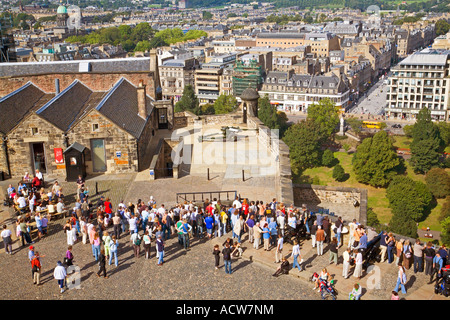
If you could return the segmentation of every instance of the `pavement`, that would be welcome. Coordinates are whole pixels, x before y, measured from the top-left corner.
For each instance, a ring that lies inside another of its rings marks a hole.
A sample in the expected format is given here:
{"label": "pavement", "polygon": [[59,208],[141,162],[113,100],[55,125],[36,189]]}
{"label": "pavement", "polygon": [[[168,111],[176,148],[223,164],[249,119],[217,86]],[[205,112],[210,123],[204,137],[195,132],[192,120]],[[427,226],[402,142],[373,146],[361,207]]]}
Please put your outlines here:
{"label": "pavement", "polygon": [[[219,270],[215,270],[212,252],[215,243],[221,245],[230,234],[212,240],[192,238],[191,250],[186,251],[178,244],[176,236],[166,241],[166,262],[161,268],[156,264],[154,244],[152,248],[151,259],[147,261],[141,254],[140,258],[135,259],[128,235],[121,238],[119,248],[119,267],[107,266],[109,279],[99,279],[94,275],[98,270],[97,263],[93,260],[90,244],[83,245],[79,240],[74,246],[75,265],[79,267],[81,286],[81,290],[70,290],[64,294],[60,294],[53,276],[53,270],[57,260],[62,260],[67,248],[66,237],[63,231],[64,219],[49,222],[49,235],[34,244],[42,257],[43,270],[41,278],[44,285],[37,287],[32,284],[30,268],[27,258],[27,247],[22,248],[19,240],[14,236],[13,255],[9,256],[4,253],[3,245],[0,245],[0,270],[1,296],[5,299],[96,299],[100,298],[115,299],[133,299],[137,296],[141,299],[179,299],[184,300],[221,299],[240,299],[267,300],[274,299],[315,300],[320,299],[320,295],[312,289],[313,285],[309,280],[314,272],[318,272],[325,266],[334,277],[339,294],[337,300],[346,300],[354,284],[358,282],[363,288],[362,300],[388,300],[396,282],[397,268],[386,263],[375,263],[373,270],[358,280],[352,277],[343,280],[341,262],[337,265],[329,264],[329,253],[325,247],[323,256],[318,256],[310,241],[301,242],[301,249],[305,270],[301,272],[292,269],[289,274],[275,278],[271,276],[277,268],[274,249],[266,253],[262,248],[255,250],[244,235],[242,246],[244,251],[242,258],[234,258],[232,263],[233,275],[224,274],[222,258]],[[128,197],[129,190],[150,189],[151,183],[145,184],[141,181],[134,181],[136,174],[128,175],[104,175],[88,178],[86,182],[94,203],[102,195],[110,197],[115,206],[120,201],[137,201]],[[407,295],[399,297],[409,300],[445,300],[445,297],[434,294],[433,285],[427,285],[428,278],[422,273],[414,274],[411,268],[408,272]],[[0,225],[7,224],[14,234],[14,214],[7,208],[0,206]],[[72,205],[76,192],[75,183],[61,182],[68,204]],[[292,262],[290,255],[292,246],[285,243],[283,253]],[[163,184],[157,187],[159,193],[169,188]],[[339,258],[343,255],[344,245],[339,251]],[[8,185],[8,181],[2,181],[0,186]]]}

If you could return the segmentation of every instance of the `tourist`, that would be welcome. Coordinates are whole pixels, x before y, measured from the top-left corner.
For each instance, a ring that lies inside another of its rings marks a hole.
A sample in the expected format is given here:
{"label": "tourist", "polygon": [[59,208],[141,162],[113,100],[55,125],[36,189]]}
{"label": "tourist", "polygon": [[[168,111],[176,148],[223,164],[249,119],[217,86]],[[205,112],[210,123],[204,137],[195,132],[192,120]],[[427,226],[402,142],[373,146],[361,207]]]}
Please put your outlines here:
{"label": "tourist", "polygon": [[360,250],[355,249],[354,252],[355,256],[356,254],[355,261],[355,267],[353,275],[355,277],[359,279],[357,280],[361,279],[363,270],[362,271],[363,259],[362,254]]}
{"label": "tourist", "polygon": [[409,270],[411,265],[412,251],[412,249],[410,245],[410,241],[406,239],[403,248],[403,265],[406,270]]}
{"label": "tourist", "polygon": [[268,227],[268,223],[266,221],[265,224],[263,228],[262,234],[264,243],[264,251],[270,251],[270,242],[269,244],[270,236],[270,231]]}
{"label": "tourist", "polygon": [[433,247],[431,242],[428,242],[426,247],[423,252],[424,252],[425,258],[425,275],[431,275],[433,271],[433,260],[435,256],[435,251]]}
{"label": "tourist", "polygon": [[[186,219],[183,219],[181,228],[183,235],[183,242],[184,248],[186,251],[190,250],[190,233],[192,230],[192,226],[188,224]],[[208,233],[208,236],[210,236],[212,232],[212,230],[213,229],[209,229],[211,233]],[[212,225],[209,225],[211,228],[212,228]],[[208,224],[207,226],[207,230],[208,230]],[[212,217],[208,217],[211,218],[212,220]]]}
{"label": "tourist", "polygon": [[135,232],[131,234],[130,240],[133,246],[133,249],[135,258],[138,258],[140,253],[141,236],[140,236],[138,232]]}
{"label": "tourist", "polygon": [[106,263],[105,252],[103,248],[100,250],[99,257],[99,271],[97,272],[97,276],[100,277],[100,275],[103,271],[103,276],[106,280],[108,278],[106,270]]}
{"label": "tourist", "polygon": [[413,264],[414,268],[414,273],[421,272],[423,272],[423,256],[425,247],[422,245],[419,239],[416,239],[413,249],[414,255],[414,260]]}
{"label": "tourist", "polygon": [[208,237],[208,239],[211,239],[212,237],[212,233],[214,225],[214,220],[212,216],[208,213],[206,218],[205,219],[205,224]]}
{"label": "tourist", "polygon": [[221,211],[221,224],[223,231],[222,229],[222,233],[224,236],[227,232],[226,227],[227,227],[228,219],[228,215],[225,210],[225,207],[223,207]]}
{"label": "tourist", "polygon": [[386,260],[387,248],[387,242],[388,238],[387,231],[383,231],[381,236],[380,239],[380,247],[379,245],[380,251],[380,263],[382,263]]}
{"label": "tourist", "polygon": [[117,253],[119,242],[113,234],[110,244],[110,250],[109,265],[111,265],[113,255],[115,260],[115,264],[116,268],[118,266],[118,262]]}
{"label": "tourist", "polygon": [[396,286],[395,285],[394,291],[398,292],[399,286],[401,287],[401,290],[403,294],[407,294],[406,289],[405,287],[407,279],[406,275],[406,271],[404,267],[403,267],[401,263],[399,263],[398,266],[398,274]]}
{"label": "tourist", "polygon": [[230,274],[232,273],[231,264],[231,252],[230,244],[226,242],[225,247],[222,251],[224,262],[225,272],[226,274]]}
{"label": "tourist", "polygon": [[396,241],[395,238],[392,233],[389,233],[388,236],[387,244],[388,262],[390,265],[394,260],[394,250]]}
{"label": "tourist", "polygon": [[285,233],[285,223],[286,223],[285,219],[285,215],[281,212],[277,217],[276,221],[280,232],[283,237],[284,237]]}
{"label": "tourist", "polygon": [[341,234],[343,226],[342,216],[341,218],[339,215],[338,219],[335,224],[335,228],[338,246],[339,248],[341,245]]}
{"label": "tourist", "polygon": [[448,251],[445,245],[446,244],[441,244],[443,245],[439,248],[438,252],[439,250],[440,255],[443,260],[443,265],[446,265],[447,263]]}
{"label": "tourist", "polygon": [[325,238],[324,242],[329,244],[330,243],[331,235],[331,224],[327,215],[323,219],[322,224],[322,228],[325,234]]}
{"label": "tourist", "polygon": [[351,254],[351,250],[352,249],[348,248],[344,251],[343,256],[343,271],[342,275],[344,279],[347,279],[349,276],[350,264]]}
{"label": "tourist", "polygon": [[76,181],[77,187],[77,199],[80,199],[80,194],[82,191],[82,190],[85,186],[85,182],[84,178],[80,175],[79,175]]}
{"label": "tourist", "polygon": [[33,284],[40,285],[41,267],[40,257],[39,252],[36,251],[31,260],[32,273],[33,277]]}
{"label": "tourist", "polygon": [[250,212],[248,218],[245,222],[245,227],[247,228],[249,237],[248,236],[248,241],[251,243],[253,243],[254,239],[254,232],[253,228],[255,224],[254,217],[255,216],[251,213]]}
{"label": "tourist", "polygon": [[280,261],[280,257],[282,257],[283,243],[283,238],[280,233],[280,235],[278,235],[278,238],[276,247],[275,258],[275,263],[279,263]]}
{"label": "tourist", "polygon": [[138,231],[138,219],[132,212],[130,215],[130,218],[128,219],[130,234],[137,233]]}
{"label": "tourist", "polygon": [[74,244],[72,232],[73,229],[72,228],[71,220],[67,218],[66,223],[63,228],[64,232],[66,233],[67,245],[72,245]]}
{"label": "tourist", "polygon": [[145,254],[145,258],[147,259],[151,258],[150,257],[151,239],[149,235],[149,231],[147,229],[144,233],[143,238]]}
{"label": "tourist", "polygon": [[320,282],[322,281],[326,283],[331,279],[331,275],[329,273],[326,268],[323,268],[320,273],[316,281],[315,280],[315,285],[313,289],[314,290],[318,289],[318,292],[320,292]]}
{"label": "tourist", "polygon": [[87,234],[88,236],[87,227],[86,218],[83,216],[79,218],[80,222],[80,229],[82,236],[82,243],[85,244],[86,244],[87,240]]}
{"label": "tourist", "polygon": [[159,256],[158,262],[158,266],[162,266],[164,263],[163,259],[164,255],[164,243],[162,238],[160,234],[157,238],[156,243],[156,245]]}
{"label": "tourist", "polygon": [[64,290],[65,285],[65,281],[67,274],[65,269],[61,262],[62,261],[58,261],[53,274],[55,281],[56,279],[61,290],[60,292],[62,293],[66,290]]}
{"label": "tourist", "polygon": [[334,260],[335,265],[339,264],[338,263],[338,252],[339,246],[338,241],[336,237],[333,237],[333,238],[330,244],[329,245],[329,250],[330,254],[329,259],[329,263],[332,264]]}
{"label": "tourist", "polygon": [[288,274],[289,272],[289,261],[284,257],[283,256],[281,265],[278,267],[276,271],[272,276],[277,277],[281,274]]}
{"label": "tourist", "polygon": [[392,291],[391,296],[391,300],[399,300],[399,296],[397,291]]}
{"label": "tourist", "polygon": [[8,229],[6,223],[4,226],[3,224],[3,229],[1,233],[1,237],[2,237],[6,254],[8,254],[12,255],[12,246],[11,231]]}
{"label": "tourist", "polygon": [[312,248],[315,248],[316,244],[316,233],[318,229],[317,221],[314,221],[312,227],[311,225],[310,233],[311,231],[310,237],[311,235],[312,244]]}
{"label": "tourist", "polygon": [[275,219],[271,219],[270,223],[269,223],[268,227],[270,231],[270,242],[271,246],[276,246],[278,233],[277,228],[277,224]]}
{"label": "tourist", "polygon": [[357,224],[356,219],[353,219],[351,223],[349,223],[349,238],[348,247],[352,248],[357,246],[354,246],[355,240],[355,233],[358,225]]}
{"label": "tourist", "polygon": [[258,222],[254,225],[253,230],[254,236],[254,240],[253,247],[258,250],[261,242],[262,229],[260,227],[260,223]]}
{"label": "tourist", "polygon": [[352,291],[349,294],[349,300],[360,300],[360,298],[362,294],[362,289],[361,287],[357,282],[353,287]]}
{"label": "tourist", "polygon": [[325,240],[325,234],[323,228],[322,230],[322,226],[318,225],[316,233],[316,239],[317,251],[317,255],[319,256],[323,255],[323,244]]}
{"label": "tourist", "polygon": [[244,227],[245,222],[244,221],[243,215],[240,215],[238,219],[236,221],[234,225],[233,232],[236,236],[238,240],[238,243],[241,243],[241,237],[243,233]]}
{"label": "tourist", "polygon": [[213,253],[215,260],[215,269],[216,271],[219,267],[220,259],[220,254],[219,245],[217,244],[214,246]]}
{"label": "tourist", "polygon": [[400,239],[396,244],[396,259],[395,264],[398,265],[400,263],[402,263],[403,257],[403,247],[405,239]]}
{"label": "tourist", "polygon": [[102,240],[103,242],[104,252],[107,259],[109,258],[110,252],[110,247],[111,237],[107,231],[106,230],[103,234]]}
{"label": "tourist", "polygon": [[17,221],[18,230],[20,231],[20,235],[22,242],[22,246],[25,246],[25,240],[27,243],[27,245],[32,244],[34,244],[34,241],[32,241],[31,237],[28,231],[28,226],[24,218],[19,218],[18,223]]}
{"label": "tourist", "polygon": [[99,256],[100,252],[101,240],[98,232],[96,232],[93,228],[94,232],[92,244],[93,252],[95,260],[98,261]]}
{"label": "tourist", "polygon": [[222,233],[221,235],[222,228],[220,228],[220,211],[216,209],[215,208],[213,216],[214,218],[214,237],[221,237]]}
{"label": "tourist", "polygon": [[69,266],[73,265],[73,261],[74,257],[72,251],[72,246],[68,246],[68,248],[66,252],[64,260],[64,264],[67,266]]}
{"label": "tourist", "polygon": [[[302,262],[300,250],[300,246],[296,239],[293,242],[292,252],[293,260],[293,268],[295,268],[297,267],[299,272],[303,271],[302,270],[301,264]],[[298,259],[301,259],[300,263],[299,263]]]}
{"label": "tourist", "polygon": [[436,273],[436,281],[438,281],[442,276],[442,271],[441,271],[444,265],[443,264],[443,260],[441,256],[440,255],[439,251],[437,252],[436,252],[434,257],[433,260],[433,265],[432,263],[433,268],[430,277],[429,283],[430,285],[433,281],[433,278]]}

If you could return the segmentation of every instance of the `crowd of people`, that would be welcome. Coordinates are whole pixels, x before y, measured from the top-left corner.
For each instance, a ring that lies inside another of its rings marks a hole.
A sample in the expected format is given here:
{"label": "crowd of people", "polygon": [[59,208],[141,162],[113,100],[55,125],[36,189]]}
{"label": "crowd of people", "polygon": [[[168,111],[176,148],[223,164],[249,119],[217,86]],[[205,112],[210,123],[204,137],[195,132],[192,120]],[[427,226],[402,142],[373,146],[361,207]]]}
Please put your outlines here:
{"label": "crowd of people", "polygon": [[[60,212],[66,211],[69,213],[63,229],[67,236],[67,249],[63,262],[59,261],[55,270],[55,276],[63,293],[65,284],[60,281],[64,273],[61,268],[69,267],[74,259],[73,245],[78,242],[91,245],[93,258],[97,261],[99,268],[97,275],[108,279],[106,264],[118,266],[119,239],[128,236],[136,259],[143,253],[145,259],[150,259],[155,251],[157,266],[164,266],[164,243],[173,236],[177,237],[180,248],[189,252],[192,239],[210,239],[223,237],[231,231],[231,235],[223,242],[222,247],[215,245],[212,253],[214,257],[214,269],[218,269],[222,258],[226,274],[233,274],[231,263],[233,256],[243,256],[242,241],[248,241],[255,250],[274,251],[274,263],[280,264],[273,275],[277,276],[290,273],[291,268],[301,273],[305,268],[298,239],[293,240],[292,253],[288,255],[283,253],[283,245],[286,237],[293,230],[305,229],[303,241],[310,241],[318,256],[322,256],[326,247],[329,252],[329,263],[337,265],[342,261],[342,277],[347,280],[351,275],[359,281],[363,275],[363,264],[368,246],[374,238],[379,237],[379,262],[396,263],[399,269],[397,283],[394,289],[393,299],[397,297],[399,289],[406,295],[406,270],[413,266],[415,272],[423,272],[430,277],[430,284],[436,278],[442,277],[442,271],[447,262],[448,252],[444,245],[436,249],[431,243],[423,244],[418,240],[413,244],[403,239],[396,240],[393,234],[385,232],[379,234],[373,228],[365,227],[354,220],[346,225],[341,217],[332,217],[325,214],[314,213],[307,209],[306,205],[297,208],[292,205],[288,207],[274,199],[270,202],[254,201],[236,198],[231,205],[224,205],[217,199],[207,199],[200,205],[187,201],[166,209],[165,204],[158,204],[152,196],[147,202],[140,199],[135,203],[121,201],[115,207],[108,197],[102,197],[93,205],[87,190],[84,179],[80,176],[77,182],[77,198],[73,208],[67,209],[64,205],[62,189],[56,181],[49,192],[39,191],[39,198],[34,190],[30,190],[28,196],[33,195],[34,201],[27,201],[28,212],[18,218],[17,225],[17,235],[21,237],[23,246],[32,244],[27,219],[35,218],[39,238],[46,235],[48,220],[47,215],[40,215],[40,209],[45,208],[50,211],[49,206],[60,206],[50,209]],[[320,291],[319,283],[333,280],[325,268],[319,273],[313,289]],[[8,194],[15,203],[23,203],[17,199],[27,196],[24,188],[17,192],[10,187]],[[11,235],[4,225],[2,235],[7,253],[11,253]],[[349,296],[350,300],[358,300],[361,296],[361,286],[357,282]],[[34,253],[31,258],[33,270],[40,270],[39,254],[30,249]],[[33,271],[33,279],[39,284],[39,277],[34,275],[39,271]],[[340,260],[339,248],[345,246]],[[292,268],[289,259],[292,258]]]}

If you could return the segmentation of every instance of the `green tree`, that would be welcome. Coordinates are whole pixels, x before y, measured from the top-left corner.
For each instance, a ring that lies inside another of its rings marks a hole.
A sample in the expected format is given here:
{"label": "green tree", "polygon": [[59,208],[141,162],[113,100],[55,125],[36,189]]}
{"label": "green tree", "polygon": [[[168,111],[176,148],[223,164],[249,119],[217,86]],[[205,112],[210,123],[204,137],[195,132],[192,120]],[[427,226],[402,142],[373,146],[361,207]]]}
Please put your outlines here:
{"label": "green tree", "polygon": [[333,152],[329,149],[327,149],[323,152],[322,159],[322,165],[327,167],[331,167],[335,163],[336,159],[334,156]]}
{"label": "green tree", "polygon": [[376,229],[377,229],[380,227],[380,223],[376,213],[373,210],[373,208],[367,208],[367,225]]}
{"label": "green tree", "polygon": [[428,108],[424,108],[419,111],[416,122],[414,125],[412,134],[413,140],[411,143],[411,159],[410,161],[415,173],[425,173],[433,167],[439,166],[439,159],[440,155],[439,150],[441,145],[441,141],[438,127],[431,121],[431,112]]}
{"label": "green tree", "polygon": [[152,38],[149,43],[150,44],[150,48],[154,48],[166,46],[169,45],[160,37],[156,36]]}
{"label": "green tree", "polygon": [[335,130],[340,121],[338,113],[338,109],[335,104],[330,99],[326,98],[320,100],[317,104],[313,104],[308,107],[307,117],[313,120],[319,125],[324,136],[329,137]]}
{"label": "green tree", "polygon": [[146,40],[142,40],[144,41],[139,41],[136,46],[135,45],[134,51],[144,51],[142,52],[149,51],[151,48],[150,41]]}
{"label": "green tree", "polygon": [[436,198],[444,198],[450,195],[450,176],[445,169],[437,168],[433,168],[428,171],[425,177],[426,184],[432,193]]}
{"label": "green tree", "polygon": [[204,115],[210,115],[215,114],[215,109],[213,104],[207,103],[205,104],[200,106],[201,114]]}
{"label": "green tree", "polygon": [[389,206],[392,210],[393,215],[399,215],[406,216],[416,222],[419,222],[424,216],[424,214],[429,207],[432,200],[432,195],[427,186],[423,183],[419,181],[415,181],[406,176],[397,176],[393,178],[386,191],[386,196],[389,201]]}
{"label": "green tree", "polygon": [[415,126],[411,125],[406,125],[403,127],[403,131],[406,137],[411,138],[412,138],[413,131],[413,127]]}
{"label": "green tree", "polygon": [[354,117],[351,117],[345,120],[350,126],[354,133],[355,132],[357,134],[361,133],[363,122],[363,121],[358,119]]}
{"label": "green tree", "polygon": [[450,24],[445,20],[443,19],[441,19],[436,22],[435,27],[436,36],[443,35],[444,35],[449,32],[450,28]]}
{"label": "green tree", "polygon": [[441,221],[441,234],[440,236],[442,243],[449,247],[450,244],[450,216]]}
{"label": "green tree", "polygon": [[227,95],[221,94],[218,98],[214,103],[214,107],[216,115],[217,114],[224,114],[232,112],[236,109],[237,105],[237,101],[235,97],[232,95]]}
{"label": "green tree", "polygon": [[271,129],[279,129],[279,137],[283,137],[288,127],[287,122],[288,120],[286,114],[282,112],[277,112],[276,107],[271,104],[269,99],[267,95],[265,97],[259,98],[258,103],[258,118],[262,121],[264,125]]}
{"label": "green tree", "polygon": [[202,14],[202,19],[205,20],[211,20],[213,16],[213,14],[211,12],[207,11],[203,11]]}
{"label": "green tree", "polygon": [[438,127],[439,133],[441,140],[441,151],[450,145],[450,123],[442,121],[438,123]]}
{"label": "green tree", "polygon": [[336,165],[333,169],[332,176],[335,180],[340,182],[345,180],[345,176],[346,176],[345,172],[343,168],[340,164],[336,164]]}
{"label": "green tree", "polygon": [[189,111],[194,113],[198,115],[200,112],[199,103],[194,90],[192,86],[190,85],[186,85],[183,91],[183,94],[181,98],[175,105],[175,112]]}
{"label": "green tree", "polygon": [[298,175],[306,169],[321,165],[321,145],[323,141],[319,125],[310,119],[308,119],[292,125],[287,129],[283,139],[288,146],[290,153],[291,167],[294,174]]}
{"label": "green tree", "polygon": [[352,162],[357,181],[377,187],[386,187],[392,179],[397,174],[397,170],[400,168],[401,162],[394,149],[392,140],[385,131],[381,131],[372,136],[374,137],[364,139],[362,143],[358,146],[353,158]]}
{"label": "green tree", "polygon": [[418,238],[417,230],[417,226],[415,222],[406,215],[404,215],[400,213],[395,213],[392,217],[389,223],[389,227],[392,232],[405,236],[413,238]]}
{"label": "green tree", "polygon": [[450,196],[447,196],[445,201],[441,208],[439,219],[441,221],[447,218],[448,217],[450,217]]}

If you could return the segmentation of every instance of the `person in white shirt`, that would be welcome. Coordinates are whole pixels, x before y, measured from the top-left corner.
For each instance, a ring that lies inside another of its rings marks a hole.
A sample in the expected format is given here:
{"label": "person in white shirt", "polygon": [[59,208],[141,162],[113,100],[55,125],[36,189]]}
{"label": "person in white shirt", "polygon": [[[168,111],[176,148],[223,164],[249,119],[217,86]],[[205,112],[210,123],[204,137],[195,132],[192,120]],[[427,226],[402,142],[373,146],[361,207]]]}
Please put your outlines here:
{"label": "person in white shirt", "polygon": [[17,200],[20,210],[21,209],[25,208],[27,206],[27,202],[25,197],[22,194]]}
{"label": "person in white shirt", "polygon": [[279,263],[280,262],[280,258],[282,258],[283,242],[283,237],[280,233],[278,236],[277,246],[275,254],[275,259],[276,259],[275,263]]}
{"label": "person in white shirt", "polygon": [[241,201],[240,203],[238,196],[237,198],[236,196],[236,198],[233,202],[233,206],[235,205],[236,207],[236,211],[237,209],[239,213],[242,207]]}
{"label": "person in white shirt", "polygon": [[160,213],[161,218],[165,213],[166,211],[164,207],[164,204],[161,204],[161,207],[157,210],[159,211],[157,211],[159,215]]}
{"label": "person in white shirt", "polygon": [[54,279],[58,280],[58,284],[61,290],[61,293],[65,292],[64,291],[65,284],[65,280],[67,275],[66,271],[64,267],[60,261],[57,262],[57,266],[54,270],[54,275],[53,273]]}
{"label": "person in white shirt", "polygon": [[1,235],[2,239],[3,239],[5,251],[6,253],[11,255],[12,253],[12,245],[11,232],[7,227],[6,225],[3,225],[3,230],[0,235]]}
{"label": "person in white shirt", "polygon": [[281,213],[277,218],[277,224],[279,227],[280,233],[284,238],[285,232],[285,218],[284,214]]}
{"label": "person in white shirt", "polygon": [[354,233],[357,227],[356,219],[352,219],[354,220],[348,225],[349,227],[349,238],[348,247],[352,247],[353,244],[355,240],[354,235]]}
{"label": "person in white shirt", "polygon": [[296,218],[294,214],[290,214],[292,215],[288,218],[288,225],[293,228],[296,229]]}
{"label": "person in white shirt", "polygon": [[37,169],[36,170],[36,174],[35,175],[39,180],[43,180],[43,176],[41,172]]}
{"label": "person in white shirt", "polygon": [[349,277],[350,261],[351,257],[350,252],[351,254],[351,250],[349,247],[343,254],[343,272],[342,276],[346,279]]}
{"label": "person in white shirt", "polygon": [[[294,240],[292,249],[293,263],[293,270],[296,266],[297,267],[299,272],[302,271],[302,270],[301,266],[303,259],[301,259],[300,248],[300,247],[297,241],[295,240]],[[300,258],[300,264],[298,260],[298,259]]]}
{"label": "person in white shirt", "polygon": [[129,227],[130,233],[137,233],[137,217],[133,215],[132,214],[128,220],[129,224]]}

